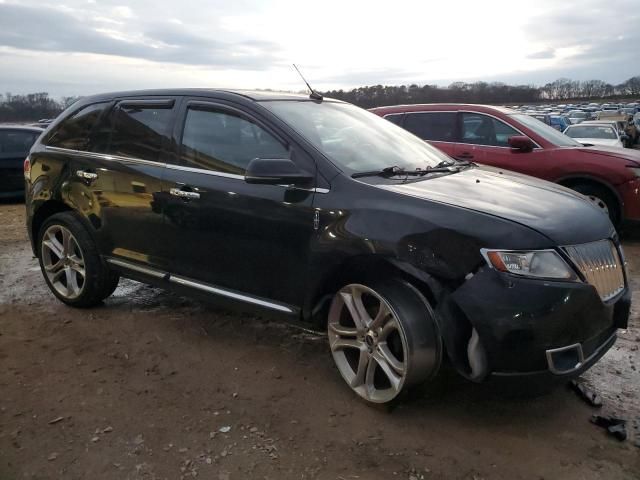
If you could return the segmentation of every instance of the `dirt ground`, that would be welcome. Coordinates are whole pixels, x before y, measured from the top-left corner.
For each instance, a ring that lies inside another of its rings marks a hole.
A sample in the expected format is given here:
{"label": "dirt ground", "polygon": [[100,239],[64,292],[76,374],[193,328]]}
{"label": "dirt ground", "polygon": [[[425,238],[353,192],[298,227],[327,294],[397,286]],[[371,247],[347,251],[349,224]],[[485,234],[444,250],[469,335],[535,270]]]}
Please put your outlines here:
{"label": "dirt ground", "polygon": [[[640,415],[640,309],[634,305],[630,328],[621,332],[616,346],[584,377],[604,397],[602,412],[628,418],[629,441],[618,442],[588,421],[595,411],[564,386],[537,397],[512,395],[513,386],[494,383],[474,385],[446,370],[432,387],[391,411],[367,406],[348,390],[335,369],[325,339],[265,318],[231,312],[130,281],[122,281],[116,293],[100,308],[80,311],[63,306],[48,292],[29,247],[24,225],[24,205],[0,203],[0,479],[158,479],[201,478],[219,480],[250,479],[582,479],[640,479],[640,432],[637,428]],[[636,297],[640,294],[640,233],[627,234],[624,243]]]}

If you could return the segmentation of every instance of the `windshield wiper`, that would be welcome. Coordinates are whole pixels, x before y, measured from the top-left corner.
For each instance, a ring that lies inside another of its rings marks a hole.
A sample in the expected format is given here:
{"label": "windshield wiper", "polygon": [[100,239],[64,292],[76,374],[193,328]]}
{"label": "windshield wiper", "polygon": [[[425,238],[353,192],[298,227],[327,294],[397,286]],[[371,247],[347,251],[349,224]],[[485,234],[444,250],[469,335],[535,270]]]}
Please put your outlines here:
{"label": "windshield wiper", "polygon": [[378,170],[358,172],[351,175],[352,178],[357,178],[369,176],[380,176],[384,177],[403,176],[423,176],[431,173],[446,172],[454,172],[458,170],[458,165],[446,162],[442,162],[436,166],[423,169],[407,170],[397,166],[391,166]]}

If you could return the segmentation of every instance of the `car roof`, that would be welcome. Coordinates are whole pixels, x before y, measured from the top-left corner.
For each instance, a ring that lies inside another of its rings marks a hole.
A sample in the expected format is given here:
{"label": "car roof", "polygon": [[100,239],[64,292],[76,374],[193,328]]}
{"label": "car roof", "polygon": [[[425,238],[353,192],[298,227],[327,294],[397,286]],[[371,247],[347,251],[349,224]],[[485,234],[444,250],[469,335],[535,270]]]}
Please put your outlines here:
{"label": "car roof", "polygon": [[0,124],[0,130],[21,130],[37,132],[41,132],[45,129],[42,128],[28,125],[10,124]]}
{"label": "car roof", "polygon": [[470,110],[482,113],[491,113],[498,112],[506,114],[520,113],[517,111],[506,107],[475,104],[451,103],[434,103],[430,104],[413,104],[389,106],[377,107],[369,110],[380,115],[380,114],[401,113],[410,112],[431,111],[441,109],[445,111]]}
{"label": "car roof", "polygon": [[613,126],[613,124],[617,124],[619,122],[615,121],[599,121],[595,120],[597,121],[586,121],[579,124],[574,124],[567,128],[576,127],[582,125],[596,125]]}
{"label": "car roof", "polygon": [[[213,88],[175,88],[173,89],[160,89],[108,92],[83,98],[82,101],[108,99],[120,97],[145,96],[201,96],[218,95],[222,94],[238,96],[255,101],[291,100],[302,101],[314,101],[306,94],[265,90],[249,90],[235,89]],[[327,98],[323,100],[328,100],[334,102],[341,102],[338,100]]]}

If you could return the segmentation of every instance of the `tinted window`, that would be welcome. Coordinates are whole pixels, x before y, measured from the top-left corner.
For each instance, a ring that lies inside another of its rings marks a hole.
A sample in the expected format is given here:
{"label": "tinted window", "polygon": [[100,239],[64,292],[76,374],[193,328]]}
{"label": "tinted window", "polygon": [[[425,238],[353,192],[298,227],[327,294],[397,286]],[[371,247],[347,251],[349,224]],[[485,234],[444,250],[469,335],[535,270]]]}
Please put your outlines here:
{"label": "tinted window", "polygon": [[255,158],[288,158],[288,150],[269,133],[255,123],[234,114],[222,111],[188,109],[184,129],[182,144],[182,159],[185,164],[194,167],[241,175],[244,173],[249,162]]}
{"label": "tinted window", "polygon": [[404,124],[404,128],[419,137],[425,140],[456,142],[455,138],[456,112],[434,112],[432,113],[407,113]]}
{"label": "tinted window", "polygon": [[89,135],[96,124],[107,103],[97,103],[85,107],[65,120],[49,135],[48,139],[45,143],[50,146],[78,150],[87,150],[89,142]]}
{"label": "tinted window", "polygon": [[385,119],[397,125],[401,125],[403,118],[404,114],[400,113],[402,114],[389,114],[384,116]]}
{"label": "tinted window", "polygon": [[[39,134],[40,132],[12,130],[0,130],[0,154],[5,154],[14,153],[25,154],[29,151]],[[3,158],[6,155],[2,155]]]}
{"label": "tinted window", "polygon": [[[110,140],[105,153],[121,156],[152,161],[159,161],[162,149],[168,140],[167,136],[170,130],[173,109],[168,106],[143,106],[131,104],[121,104],[114,109],[111,115],[110,126]],[[103,151],[98,146],[97,151]]]}
{"label": "tinted window", "polygon": [[508,138],[515,135],[521,135],[518,131],[501,121],[486,115],[471,113],[462,113],[462,143],[474,144],[492,146],[509,147]]}

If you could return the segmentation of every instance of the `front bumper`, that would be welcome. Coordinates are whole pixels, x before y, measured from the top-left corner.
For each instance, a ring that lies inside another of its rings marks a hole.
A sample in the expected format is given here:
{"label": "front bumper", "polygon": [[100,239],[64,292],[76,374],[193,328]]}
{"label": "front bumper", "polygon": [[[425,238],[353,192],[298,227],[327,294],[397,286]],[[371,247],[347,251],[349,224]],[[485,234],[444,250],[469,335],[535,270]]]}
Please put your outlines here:
{"label": "front bumper", "polygon": [[487,374],[504,375],[520,375],[549,374],[553,376],[574,376],[587,369],[601,357],[614,344],[616,329],[627,327],[632,293],[627,288],[610,301],[602,302],[594,287],[586,283],[547,281],[522,278],[500,273],[488,267],[483,267],[445,300],[438,312],[445,344],[455,366],[464,374],[471,377],[467,347],[470,331],[474,328],[478,333],[486,367],[480,376],[475,372],[474,379],[483,379]]}

